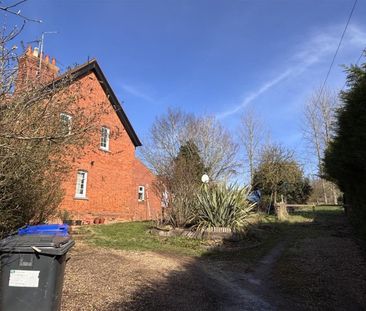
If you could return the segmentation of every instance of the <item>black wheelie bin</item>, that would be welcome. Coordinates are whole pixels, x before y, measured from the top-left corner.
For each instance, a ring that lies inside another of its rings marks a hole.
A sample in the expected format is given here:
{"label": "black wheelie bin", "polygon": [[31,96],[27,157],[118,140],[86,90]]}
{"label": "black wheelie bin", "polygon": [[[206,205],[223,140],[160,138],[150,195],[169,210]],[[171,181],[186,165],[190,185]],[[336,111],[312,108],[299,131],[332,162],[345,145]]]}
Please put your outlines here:
{"label": "black wheelie bin", "polygon": [[0,272],[1,276],[0,283],[0,311],[56,311],[60,310],[65,267],[67,260],[67,253],[75,243],[68,233],[68,225],[39,225],[19,229],[17,234],[11,235],[0,241],[0,258],[1,268]]}

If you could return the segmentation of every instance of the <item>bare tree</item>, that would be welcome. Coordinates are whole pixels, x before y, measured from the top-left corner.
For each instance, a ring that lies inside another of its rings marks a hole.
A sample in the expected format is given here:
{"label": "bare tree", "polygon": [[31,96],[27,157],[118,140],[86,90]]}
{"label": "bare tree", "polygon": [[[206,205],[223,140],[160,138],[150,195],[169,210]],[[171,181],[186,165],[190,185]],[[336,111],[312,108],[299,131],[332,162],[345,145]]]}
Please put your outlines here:
{"label": "bare tree", "polygon": [[157,175],[167,175],[171,170],[170,165],[172,161],[178,154],[181,145],[185,143],[185,137],[188,141],[186,126],[193,121],[193,117],[186,114],[178,110],[168,109],[167,114],[156,119],[150,130],[150,135],[144,142],[143,146],[140,150],[145,161]]}
{"label": "bare tree", "polygon": [[[169,203],[170,208],[174,204],[183,206],[181,210],[185,211],[190,208],[191,200],[188,198],[193,196],[195,189],[197,190],[201,182],[200,178],[203,172],[209,175],[212,181],[226,180],[236,173],[240,165],[236,158],[238,146],[233,140],[229,132],[216,120],[212,117],[199,117],[177,110],[169,109],[166,114],[156,119],[151,129],[150,136],[144,143],[144,146],[141,151],[144,159],[157,175],[157,181],[154,186],[157,194],[169,193],[170,198]],[[184,161],[184,168],[179,169],[180,174],[177,174],[177,158],[179,153],[188,143],[195,146],[199,161]],[[192,174],[189,172],[198,171],[190,166],[198,162],[202,162],[203,170],[200,174]]]}
{"label": "bare tree", "polygon": [[[329,90],[325,89],[322,91],[319,89],[314,92],[304,107],[304,126],[303,128],[304,136],[309,143],[312,149],[316,153],[318,173],[321,178],[323,175],[322,159],[326,148],[331,141],[333,132],[332,125],[335,119],[335,111],[339,104],[337,95]],[[327,187],[327,183],[322,177],[322,184],[324,203],[328,205],[328,197],[326,189]],[[334,185],[329,185],[332,187],[333,199],[334,204],[337,204],[337,192]]]}
{"label": "bare tree", "polygon": [[242,114],[239,130],[239,134],[241,142],[244,147],[245,155],[245,160],[248,164],[249,168],[250,184],[253,184],[253,179],[255,167],[258,161],[259,153],[265,137],[265,132],[263,123],[260,121],[259,117],[255,114],[253,110],[247,110]]}
{"label": "bare tree", "polygon": [[[325,181],[317,176],[314,176],[310,181],[311,186],[313,190],[311,195],[309,199],[309,202],[320,204],[325,201],[324,200],[324,191],[325,191],[328,198],[330,198],[336,196],[338,201],[339,195],[340,197],[340,192],[334,185],[334,184],[328,181]],[[339,203],[337,202],[333,202],[333,204]]]}
{"label": "bare tree", "polygon": [[144,159],[155,172],[158,175],[171,171],[171,162],[177,155],[181,146],[191,140],[198,148],[199,154],[204,164],[211,179],[218,180],[223,180],[237,173],[237,169],[241,166],[235,158],[238,150],[238,146],[233,140],[229,132],[216,120],[212,117],[203,117],[199,118],[187,113],[177,110],[169,109],[166,114],[156,119],[150,131],[150,137],[147,138],[141,151]]}
{"label": "bare tree", "polygon": [[43,22],[39,19],[30,18],[30,17],[23,14],[22,13],[21,9],[19,9],[19,6],[25,2],[27,2],[27,0],[20,0],[16,1],[9,1],[8,0],[9,4],[5,4],[5,2],[1,1],[0,10],[6,13],[17,16],[25,22],[27,21],[32,22],[40,23]]}
{"label": "bare tree", "polygon": [[233,140],[232,135],[214,117],[208,116],[198,118],[191,118],[191,122],[188,123],[186,129],[186,139],[188,138],[194,142],[200,151],[200,155],[208,173],[211,179],[216,180],[226,180],[237,173],[237,171],[240,165],[236,158],[239,147]]}

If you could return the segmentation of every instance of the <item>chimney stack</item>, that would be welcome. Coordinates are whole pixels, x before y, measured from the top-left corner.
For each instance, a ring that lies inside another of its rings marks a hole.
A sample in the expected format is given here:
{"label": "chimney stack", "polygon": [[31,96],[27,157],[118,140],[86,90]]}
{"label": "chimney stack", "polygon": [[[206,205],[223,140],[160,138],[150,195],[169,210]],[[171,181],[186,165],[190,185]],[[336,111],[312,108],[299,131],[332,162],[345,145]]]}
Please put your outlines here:
{"label": "chimney stack", "polygon": [[18,64],[18,74],[15,87],[15,91],[20,89],[30,84],[38,83],[42,84],[46,84],[50,82],[56,78],[59,72],[59,69],[56,65],[56,61],[53,57],[50,63],[50,58],[47,54],[44,58],[40,55],[38,47],[34,47],[33,51],[31,46],[28,46],[27,50],[23,55],[19,57]]}

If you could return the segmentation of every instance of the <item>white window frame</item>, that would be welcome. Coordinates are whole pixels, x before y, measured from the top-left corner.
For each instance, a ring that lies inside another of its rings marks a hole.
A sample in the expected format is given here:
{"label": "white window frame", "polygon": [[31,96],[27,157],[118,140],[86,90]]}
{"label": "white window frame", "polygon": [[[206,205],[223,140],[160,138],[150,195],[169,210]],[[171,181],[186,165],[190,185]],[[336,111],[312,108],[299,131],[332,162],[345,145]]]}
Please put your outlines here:
{"label": "white window frame", "polygon": [[[77,173],[76,183],[75,198],[86,198],[87,186],[87,182],[88,172],[84,170],[78,170]],[[83,175],[82,179],[79,179],[79,175],[80,176]]]}
{"label": "white window frame", "polygon": [[[108,127],[104,126],[102,126],[101,129],[100,149],[104,150],[105,151],[109,151],[109,147],[110,133],[110,129]],[[105,136],[104,134],[104,129],[106,134]]]}
{"label": "white window frame", "polygon": [[[141,202],[145,200],[145,187],[143,186],[139,186],[138,189],[138,201]],[[141,193],[141,197],[140,199],[140,195]]]}
{"label": "white window frame", "polygon": [[62,124],[63,122],[62,126],[67,125],[68,129],[68,130],[67,134],[71,134],[72,126],[72,116],[66,113],[62,112],[61,114],[60,112],[60,117]]}

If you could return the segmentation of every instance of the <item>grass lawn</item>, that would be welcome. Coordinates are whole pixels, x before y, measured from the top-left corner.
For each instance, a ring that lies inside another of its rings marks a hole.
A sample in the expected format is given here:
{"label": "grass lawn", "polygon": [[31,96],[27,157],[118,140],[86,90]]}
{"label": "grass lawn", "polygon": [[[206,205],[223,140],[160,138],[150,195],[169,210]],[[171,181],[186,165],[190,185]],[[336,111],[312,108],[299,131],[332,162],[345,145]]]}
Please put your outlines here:
{"label": "grass lawn", "polygon": [[253,262],[264,255],[277,243],[281,240],[317,235],[322,233],[314,226],[309,228],[308,224],[318,221],[325,217],[328,218],[336,217],[343,211],[337,207],[317,207],[315,212],[310,208],[292,213],[287,221],[280,222],[272,215],[263,217],[260,223],[253,226],[249,233],[247,238],[240,242],[225,242],[224,245],[216,245],[208,241],[191,239],[184,237],[161,237],[150,234],[148,230],[152,227],[152,222],[130,222],[105,225],[81,227],[82,233],[86,235],[87,242],[103,247],[135,251],[151,251],[182,255],[206,257],[211,259],[228,260],[232,261],[235,260]]}
{"label": "grass lawn", "polygon": [[203,241],[181,237],[174,237],[164,238],[148,233],[152,225],[152,222],[127,222],[125,223],[121,223],[96,226],[88,226],[82,227],[82,233],[87,235],[87,241],[98,246],[135,251],[154,251],[185,255],[200,255],[208,248]]}

